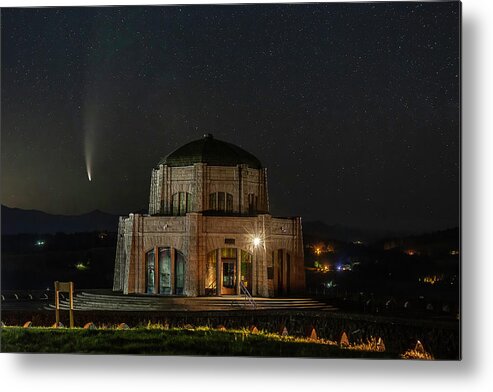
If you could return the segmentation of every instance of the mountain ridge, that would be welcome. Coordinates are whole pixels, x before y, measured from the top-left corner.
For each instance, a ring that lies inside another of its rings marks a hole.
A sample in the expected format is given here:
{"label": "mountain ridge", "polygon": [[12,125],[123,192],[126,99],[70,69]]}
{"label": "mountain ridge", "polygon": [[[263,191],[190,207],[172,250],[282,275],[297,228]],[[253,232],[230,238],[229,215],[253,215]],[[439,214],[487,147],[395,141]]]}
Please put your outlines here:
{"label": "mountain ridge", "polygon": [[[58,232],[69,233],[100,231],[108,231],[117,232],[119,215],[108,213],[97,209],[77,215],[69,215],[53,214],[33,209],[29,210],[1,205],[1,225],[2,235],[31,234],[54,234]],[[305,240],[329,239],[347,242],[361,241],[366,242],[372,242],[392,238],[399,238],[425,234],[421,232],[368,229],[346,226],[339,224],[328,224],[317,219],[317,221],[303,221],[303,231]],[[146,213],[141,210],[134,213]]]}

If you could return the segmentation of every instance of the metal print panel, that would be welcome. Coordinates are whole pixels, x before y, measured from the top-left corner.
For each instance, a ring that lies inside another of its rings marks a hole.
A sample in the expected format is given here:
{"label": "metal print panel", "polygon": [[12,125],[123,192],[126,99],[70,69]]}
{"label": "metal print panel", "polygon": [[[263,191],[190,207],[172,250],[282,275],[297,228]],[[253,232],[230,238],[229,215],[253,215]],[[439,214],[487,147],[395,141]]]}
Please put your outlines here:
{"label": "metal print panel", "polygon": [[2,115],[1,180],[2,188],[1,351],[16,352],[400,359],[460,359],[460,2],[403,2],[101,7],[2,8]]}

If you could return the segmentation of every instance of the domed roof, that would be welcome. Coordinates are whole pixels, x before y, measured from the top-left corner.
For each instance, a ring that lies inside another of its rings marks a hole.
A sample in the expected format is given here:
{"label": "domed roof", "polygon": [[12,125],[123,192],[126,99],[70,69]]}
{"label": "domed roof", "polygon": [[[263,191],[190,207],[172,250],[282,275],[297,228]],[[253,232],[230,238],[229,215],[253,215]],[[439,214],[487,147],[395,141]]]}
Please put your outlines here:
{"label": "domed roof", "polygon": [[252,168],[258,169],[262,167],[261,163],[256,157],[239,147],[232,144],[215,139],[211,134],[205,134],[203,138],[186,144],[169,154],[160,161],[159,164],[177,167],[178,166],[189,166],[195,163],[205,163],[212,166],[235,166],[239,164],[246,164]]}

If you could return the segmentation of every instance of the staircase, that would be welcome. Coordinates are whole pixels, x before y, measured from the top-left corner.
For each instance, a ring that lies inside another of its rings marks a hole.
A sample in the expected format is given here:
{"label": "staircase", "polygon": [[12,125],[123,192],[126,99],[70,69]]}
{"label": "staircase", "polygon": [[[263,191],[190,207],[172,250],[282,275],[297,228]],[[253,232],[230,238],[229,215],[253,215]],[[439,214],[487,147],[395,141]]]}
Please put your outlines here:
{"label": "staircase", "polygon": [[[76,292],[74,296],[74,309],[81,311],[92,311],[96,310],[107,311],[221,311],[254,310],[302,310],[335,311],[334,307],[322,302],[308,298],[267,298],[253,297],[244,293],[242,296],[234,295],[218,297],[214,296],[204,297],[186,297],[139,295],[125,295],[108,291],[84,291]],[[20,301],[14,300],[2,301],[3,310],[27,309],[54,310],[54,300],[50,298],[27,301]],[[68,296],[60,299],[60,309],[69,309]]]}

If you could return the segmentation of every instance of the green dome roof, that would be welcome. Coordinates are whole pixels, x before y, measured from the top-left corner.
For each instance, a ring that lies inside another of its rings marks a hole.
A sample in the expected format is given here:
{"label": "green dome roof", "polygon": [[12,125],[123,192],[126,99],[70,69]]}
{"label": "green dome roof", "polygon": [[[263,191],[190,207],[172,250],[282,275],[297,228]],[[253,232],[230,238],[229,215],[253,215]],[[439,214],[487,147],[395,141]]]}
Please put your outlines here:
{"label": "green dome roof", "polygon": [[232,144],[215,139],[211,134],[206,134],[203,138],[186,144],[172,152],[160,161],[159,166],[161,164],[175,167],[180,166],[190,166],[196,163],[205,163],[212,166],[235,166],[241,164],[246,164],[252,168],[258,169],[262,167],[261,163],[256,157],[239,147]]}

